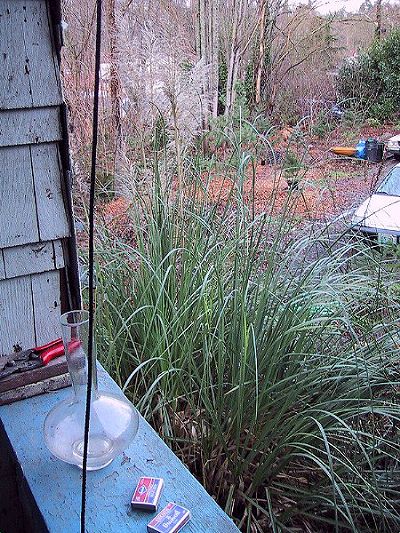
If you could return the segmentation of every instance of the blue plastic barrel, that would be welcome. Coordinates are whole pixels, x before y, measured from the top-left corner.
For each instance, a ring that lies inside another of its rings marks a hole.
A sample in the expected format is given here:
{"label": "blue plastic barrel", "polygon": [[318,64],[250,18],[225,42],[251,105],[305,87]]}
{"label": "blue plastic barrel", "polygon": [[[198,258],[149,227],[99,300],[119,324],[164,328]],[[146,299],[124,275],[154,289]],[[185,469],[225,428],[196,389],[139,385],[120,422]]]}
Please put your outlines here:
{"label": "blue plastic barrel", "polygon": [[365,159],[367,158],[366,147],[366,140],[360,140],[356,146],[356,157],[360,159]]}

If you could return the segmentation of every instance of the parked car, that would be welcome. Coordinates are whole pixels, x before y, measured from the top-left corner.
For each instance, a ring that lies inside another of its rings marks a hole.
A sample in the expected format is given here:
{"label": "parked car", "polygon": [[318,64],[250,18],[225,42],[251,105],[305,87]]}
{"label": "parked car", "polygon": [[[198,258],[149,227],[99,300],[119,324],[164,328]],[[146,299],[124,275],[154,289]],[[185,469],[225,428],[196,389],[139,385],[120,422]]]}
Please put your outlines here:
{"label": "parked car", "polygon": [[400,159],[400,135],[396,135],[388,140],[386,143],[386,150],[389,154],[393,154],[397,159]]}
{"label": "parked car", "polygon": [[365,200],[356,210],[351,220],[352,228],[373,239],[377,239],[379,244],[389,243],[400,244],[400,163],[393,167],[372,195]]}

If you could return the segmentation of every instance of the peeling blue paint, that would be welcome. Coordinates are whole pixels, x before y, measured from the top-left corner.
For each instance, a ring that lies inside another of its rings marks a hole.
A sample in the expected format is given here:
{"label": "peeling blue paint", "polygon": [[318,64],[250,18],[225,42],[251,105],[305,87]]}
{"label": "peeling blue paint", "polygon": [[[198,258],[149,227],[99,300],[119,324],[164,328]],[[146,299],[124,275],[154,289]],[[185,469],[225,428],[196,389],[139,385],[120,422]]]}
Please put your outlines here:
{"label": "peeling blue paint", "polygon": [[[101,471],[88,473],[87,533],[122,533],[126,532],[145,533],[147,525],[156,513],[132,510],[130,506],[131,497],[140,476],[163,477],[166,483],[159,506],[161,510],[168,502],[173,501],[189,509],[192,514],[192,521],[182,529],[186,533],[234,533],[239,531],[233,523],[142,417],[137,437],[128,449],[109,466]],[[81,470],[52,457],[44,444],[43,423],[48,411],[57,403],[71,394],[71,389],[65,389],[28,399],[9,405],[0,407],[0,417],[29,487],[50,533],[79,533],[81,487]],[[101,390],[122,394],[119,388],[106,372],[99,368],[99,386]]]}

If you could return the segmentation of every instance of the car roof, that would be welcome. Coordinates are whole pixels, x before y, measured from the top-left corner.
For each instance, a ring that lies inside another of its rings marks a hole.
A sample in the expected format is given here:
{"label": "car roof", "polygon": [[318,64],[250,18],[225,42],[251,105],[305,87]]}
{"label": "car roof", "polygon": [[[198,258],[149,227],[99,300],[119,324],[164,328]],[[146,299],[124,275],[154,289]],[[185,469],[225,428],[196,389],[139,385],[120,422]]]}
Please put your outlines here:
{"label": "car roof", "polygon": [[392,141],[400,141],[400,134],[399,134],[395,136],[394,136],[387,140]]}

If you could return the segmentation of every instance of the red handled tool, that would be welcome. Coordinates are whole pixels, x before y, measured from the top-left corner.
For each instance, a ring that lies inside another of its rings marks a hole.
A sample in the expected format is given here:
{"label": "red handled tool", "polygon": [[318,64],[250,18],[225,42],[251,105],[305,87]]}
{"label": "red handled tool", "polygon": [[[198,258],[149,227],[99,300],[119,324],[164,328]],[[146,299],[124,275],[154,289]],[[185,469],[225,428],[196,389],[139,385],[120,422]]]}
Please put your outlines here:
{"label": "red handled tool", "polygon": [[[0,380],[5,378],[13,374],[27,371],[47,365],[49,362],[58,357],[64,355],[64,347],[61,337],[42,346],[19,352],[13,354],[4,358],[4,363],[2,364],[0,359]],[[77,348],[81,345],[81,341],[77,340],[72,340],[69,344],[69,349],[73,350]]]}

